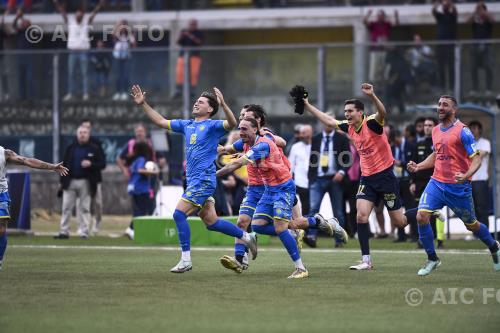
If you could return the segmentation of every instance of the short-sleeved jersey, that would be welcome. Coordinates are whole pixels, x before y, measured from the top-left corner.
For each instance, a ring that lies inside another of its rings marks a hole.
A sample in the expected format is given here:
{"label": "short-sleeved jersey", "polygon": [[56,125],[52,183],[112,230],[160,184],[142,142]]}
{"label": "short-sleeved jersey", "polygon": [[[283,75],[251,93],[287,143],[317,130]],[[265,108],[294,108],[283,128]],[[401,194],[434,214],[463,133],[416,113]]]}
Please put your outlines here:
{"label": "short-sleeved jersey", "polygon": [[290,170],[282,158],[282,154],[274,142],[268,138],[259,136],[255,140],[255,145],[251,147],[245,155],[247,159],[257,166],[260,175],[266,186],[277,186],[283,184],[293,178],[292,177]]}
{"label": "short-sleeved jersey", "polygon": [[227,132],[223,124],[224,120],[216,120],[208,119],[198,122],[192,120],[172,120],[168,122],[168,129],[178,133],[184,134],[185,138],[186,156],[186,176],[188,184],[191,180],[202,179],[206,179],[207,174],[215,178],[216,167],[215,169],[215,162],[217,155],[217,148],[219,141]]}
{"label": "short-sleeved jersey", "polygon": [[360,157],[360,163],[362,175],[366,177],[378,173],[387,169],[393,165],[394,160],[387,136],[383,133],[383,123],[379,123],[376,119],[374,114],[368,117],[364,117],[360,127],[356,129],[352,126],[348,125],[347,121],[337,121],[337,126],[343,131],[349,134]]}
{"label": "short-sleeved jersey", "polygon": [[437,126],[433,128],[432,136],[435,154],[435,161],[434,172],[431,178],[443,183],[456,183],[455,178],[455,173],[466,173],[471,164],[471,158],[477,154],[477,150],[473,134],[463,123],[457,120],[449,128],[442,128],[442,126]]}
{"label": "short-sleeved jersey", "polygon": [[8,183],[6,177],[6,171],[7,167],[6,165],[7,163],[5,154],[5,150],[1,145],[0,148],[0,193],[7,192],[8,190]]}
{"label": "short-sleeved jersey", "polygon": [[138,156],[132,163],[129,168],[130,173],[130,177],[128,183],[128,187],[127,189],[129,194],[134,195],[145,194],[149,193],[150,189],[150,181],[148,176],[139,173],[139,169],[145,168],[146,160],[143,156]]}

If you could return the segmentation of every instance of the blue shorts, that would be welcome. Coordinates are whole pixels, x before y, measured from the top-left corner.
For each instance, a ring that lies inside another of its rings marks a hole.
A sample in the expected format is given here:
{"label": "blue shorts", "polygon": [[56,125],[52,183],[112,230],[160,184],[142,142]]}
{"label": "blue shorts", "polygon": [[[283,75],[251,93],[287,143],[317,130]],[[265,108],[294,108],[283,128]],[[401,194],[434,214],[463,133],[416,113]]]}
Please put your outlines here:
{"label": "blue shorts", "polygon": [[472,187],[470,183],[460,184],[453,184],[443,183],[431,178],[420,198],[418,209],[420,211],[432,212],[447,206],[466,224],[474,224],[477,220],[475,215],[472,191]]}
{"label": "blue shorts", "polygon": [[240,207],[239,214],[242,215],[242,214],[247,215],[251,218],[253,217],[254,213],[259,202],[264,193],[265,189],[265,185],[249,185],[247,189],[246,195],[242,202]]}
{"label": "blue shorts", "polygon": [[216,181],[211,177],[207,177],[209,178],[198,180],[191,180],[187,185],[187,187],[182,196],[182,200],[190,203],[196,206],[201,209],[207,200],[214,202],[216,202],[212,196],[215,192],[216,188]]}
{"label": "blue shorts", "polygon": [[360,182],[356,198],[367,200],[374,203],[377,207],[381,200],[383,200],[385,205],[389,211],[396,210],[402,207],[399,189],[399,182],[393,171],[393,166],[378,173],[368,176],[363,176],[360,178]]}
{"label": "blue shorts", "polygon": [[295,194],[295,184],[293,180],[291,180],[283,184],[276,186],[267,186],[262,197],[257,206],[253,218],[254,220],[263,219],[272,222],[276,219],[288,221],[292,219],[292,211]]}
{"label": "blue shorts", "polygon": [[0,193],[0,224],[2,221],[6,221],[10,219],[10,213],[9,209],[10,203],[10,197],[7,191],[2,193]]}

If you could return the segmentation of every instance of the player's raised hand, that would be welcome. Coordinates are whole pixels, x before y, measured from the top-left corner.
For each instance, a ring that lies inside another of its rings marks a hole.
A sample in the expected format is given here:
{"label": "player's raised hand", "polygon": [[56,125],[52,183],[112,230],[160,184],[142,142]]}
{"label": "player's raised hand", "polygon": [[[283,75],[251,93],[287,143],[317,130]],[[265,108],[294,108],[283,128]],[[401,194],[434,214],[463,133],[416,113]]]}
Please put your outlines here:
{"label": "player's raised hand", "polygon": [[414,173],[418,171],[418,167],[417,163],[413,162],[415,161],[411,161],[409,162],[408,162],[407,166],[407,170],[412,173]]}
{"label": "player's raised hand", "polygon": [[61,176],[67,176],[69,173],[69,169],[67,167],[63,166],[63,162],[60,162],[55,165],[53,170],[59,174]]}
{"label": "player's raised hand", "polygon": [[456,173],[455,176],[455,181],[460,184],[465,183],[463,182],[467,181],[467,179],[465,175],[466,174],[460,173]]}
{"label": "player's raised hand", "polygon": [[215,94],[217,98],[218,103],[221,105],[225,104],[224,97],[221,91],[216,87],[212,88],[214,89]]}
{"label": "player's raised hand", "polygon": [[133,85],[131,89],[131,93],[130,94],[134,100],[134,101],[137,105],[141,105],[145,103],[145,98],[146,94],[147,93],[142,91],[139,85]]}
{"label": "player's raised hand", "polygon": [[361,88],[363,92],[364,93],[369,96],[373,96],[374,94],[374,92],[373,85],[372,85],[368,83],[363,83],[361,87]]}

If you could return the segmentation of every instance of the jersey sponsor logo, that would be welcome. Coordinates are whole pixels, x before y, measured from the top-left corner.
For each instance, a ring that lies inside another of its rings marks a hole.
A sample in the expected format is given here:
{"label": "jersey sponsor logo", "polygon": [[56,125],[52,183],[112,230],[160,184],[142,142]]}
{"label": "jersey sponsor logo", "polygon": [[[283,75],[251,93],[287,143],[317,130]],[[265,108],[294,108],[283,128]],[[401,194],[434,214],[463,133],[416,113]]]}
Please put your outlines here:
{"label": "jersey sponsor logo", "polygon": [[436,155],[436,160],[443,161],[453,160],[455,158],[451,155],[446,154],[447,149],[445,149],[446,145],[442,143],[436,143],[435,147]]}
{"label": "jersey sponsor logo", "polygon": [[190,139],[190,144],[196,144],[197,136],[197,134],[191,134]]}
{"label": "jersey sponsor logo", "polygon": [[364,148],[364,142],[360,141],[355,142],[355,143],[358,153],[360,156],[364,156],[373,154],[374,150],[372,147]]}

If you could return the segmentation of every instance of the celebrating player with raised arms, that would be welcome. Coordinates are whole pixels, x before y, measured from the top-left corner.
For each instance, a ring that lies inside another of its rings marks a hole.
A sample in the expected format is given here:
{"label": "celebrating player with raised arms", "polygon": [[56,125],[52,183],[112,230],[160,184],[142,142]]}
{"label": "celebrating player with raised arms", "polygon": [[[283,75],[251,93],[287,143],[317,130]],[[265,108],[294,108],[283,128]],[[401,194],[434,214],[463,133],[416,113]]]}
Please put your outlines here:
{"label": "celebrating player with raised arms", "polygon": [[[182,273],[192,269],[192,263],[190,253],[190,229],[186,218],[196,211],[209,230],[217,231],[242,240],[249,249],[254,260],[257,254],[256,237],[242,230],[230,222],[218,218],[215,211],[213,195],[216,189],[215,166],[215,160],[217,156],[217,148],[220,138],[237,125],[237,121],[225,102],[222,94],[218,89],[214,88],[216,96],[207,92],[202,93],[194,104],[192,112],[194,119],[188,120],[167,120],[147,104],[145,97],[146,93],[141,91],[140,86],[134,85],[131,94],[136,104],[142,107],[147,116],[158,126],[175,132],[182,133],[185,137],[187,168],[186,174],[187,182],[187,187],[173,215],[177,228],[182,252],[181,259],[177,265],[170,270],[174,273]],[[218,112],[219,104],[223,107],[227,120],[216,120],[210,119]]]}
{"label": "celebrating player with raised arms", "polygon": [[61,176],[66,176],[69,171],[61,162],[57,164],[48,163],[34,158],[29,158],[16,154],[13,150],[4,149],[4,147],[0,146],[0,271],[2,268],[2,264],[7,245],[7,235],[6,233],[7,225],[10,220],[10,211],[9,213],[10,198],[8,190],[8,184],[6,176],[6,170],[7,164],[25,165],[31,168],[49,170],[54,171]]}
{"label": "celebrating player with raised arms", "polygon": [[355,270],[368,270],[373,268],[369,248],[369,231],[368,218],[373,208],[382,200],[387,208],[392,222],[397,227],[404,227],[408,224],[403,213],[399,190],[399,183],[393,172],[393,166],[394,160],[387,137],[382,130],[387,112],[383,104],[376,95],[371,84],[365,83],[361,87],[362,91],[375,105],[377,111],[374,115],[367,116],[364,111],[364,105],[359,99],[349,99],[344,102],[344,112],[346,120],[340,121],[324,113],[309,103],[308,99],[304,97],[304,108],[324,124],[341,130],[349,134],[360,157],[361,175],[360,184],[356,198],[358,237],[361,249],[362,262],[349,268]]}

